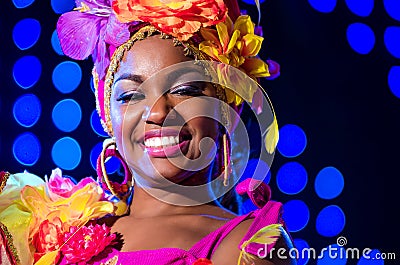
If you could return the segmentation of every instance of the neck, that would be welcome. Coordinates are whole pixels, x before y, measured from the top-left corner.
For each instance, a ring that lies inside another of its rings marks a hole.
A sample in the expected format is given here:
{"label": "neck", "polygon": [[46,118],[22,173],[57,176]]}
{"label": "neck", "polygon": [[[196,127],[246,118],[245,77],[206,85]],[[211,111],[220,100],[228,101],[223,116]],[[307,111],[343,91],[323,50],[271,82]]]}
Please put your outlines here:
{"label": "neck", "polygon": [[216,206],[216,203],[212,200],[206,203],[198,204],[174,204],[173,201],[187,201],[187,198],[183,198],[182,194],[165,192],[161,192],[158,190],[150,190],[147,188],[139,187],[135,187],[131,205],[130,208],[130,216],[137,218],[147,218],[159,216],[181,215],[184,214],[198,214],[202,212],[202,209]]}

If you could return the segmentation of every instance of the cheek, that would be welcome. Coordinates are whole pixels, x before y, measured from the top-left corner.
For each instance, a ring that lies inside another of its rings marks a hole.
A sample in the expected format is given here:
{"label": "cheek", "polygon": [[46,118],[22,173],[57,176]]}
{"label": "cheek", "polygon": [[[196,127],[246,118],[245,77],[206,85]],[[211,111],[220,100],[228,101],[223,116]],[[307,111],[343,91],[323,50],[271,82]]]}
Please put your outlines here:
{"label": "cheek", "polygon": [[120,138],[121,130],[122,132],[123,116],[124,116],[120,108],[117,107],[112,104],[111,107],[110,112],[112,127],[114,132],[114,136],[117,138]]}
{"label": "cheek", "polygon": [[117,142],[125,139],[129,140],[132,139],[134,132],[138,130],[140,126],[140,122],[142,121],[142,113],[143,112],[139,111],[140,107],[132,105],[124,105],[116,106],[111,105],[111,119],[114,132],[114,136],[116,137]]}

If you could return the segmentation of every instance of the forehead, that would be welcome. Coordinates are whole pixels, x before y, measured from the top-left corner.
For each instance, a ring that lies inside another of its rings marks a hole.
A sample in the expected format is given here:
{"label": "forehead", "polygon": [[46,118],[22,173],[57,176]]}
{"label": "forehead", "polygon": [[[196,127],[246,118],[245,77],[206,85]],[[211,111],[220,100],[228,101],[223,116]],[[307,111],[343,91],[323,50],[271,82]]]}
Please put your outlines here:
{"label": "forehead", "polygon": [[146,77],[148,77],[161,70],[172,65],[187,61],[194,60],[189,57],[185,56],[182,46],[174,46],[173,39],[163,39],[158,35],[154,35],[143,40],[137,41],[128,52],[126,52],[115,75],[116,79],[123,74],[132,73]]}

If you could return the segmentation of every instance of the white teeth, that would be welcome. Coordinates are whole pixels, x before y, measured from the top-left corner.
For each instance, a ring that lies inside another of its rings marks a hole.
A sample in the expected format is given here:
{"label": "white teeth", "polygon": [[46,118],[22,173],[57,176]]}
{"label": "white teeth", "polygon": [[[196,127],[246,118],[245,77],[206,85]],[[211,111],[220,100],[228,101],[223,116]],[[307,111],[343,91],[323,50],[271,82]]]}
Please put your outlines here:
{"label": "white teeth", "polygon": [[146,147],[163,147],[175,145],[179,144],[179,136],[173,137],[175,136],[170,136],[168,137],[153,137],[145,140],[144,143]]}
{"label": "white teeth", "polygon": [[169,142],[169,137],[162,137],[162,145],[167,145]]}
{"label": "white teeth", "polygon": [[150,139],[154,141],[151,143],[154,143],[150,146],[161,146],[162,145],[161,140],[161,138],[157,138],[159,137],[155,138],[152,138]]}

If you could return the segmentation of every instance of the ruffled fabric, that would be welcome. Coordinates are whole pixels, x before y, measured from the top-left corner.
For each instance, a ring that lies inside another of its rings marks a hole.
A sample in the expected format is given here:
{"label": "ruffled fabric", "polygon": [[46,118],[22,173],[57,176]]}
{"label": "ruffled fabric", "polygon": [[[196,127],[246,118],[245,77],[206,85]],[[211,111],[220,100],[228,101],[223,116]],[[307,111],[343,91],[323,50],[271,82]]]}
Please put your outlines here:
{"label": "ruffled fabric", "polygon": [[32,249],[28,241],[30,223],[32,218],[32,214],[24,204],[21,199],[21,192],[24,187],[29,185],[39,187],[44,187],[44,181],[35,175],[25,172],[24,173],[14,174],[10,175],[7,181],[7,185],[0,194],[0,222],[6,226],[13,239],[13,243],[17,250],[21,264],[33,264],[33,256],[31,252],[26,250]]}

